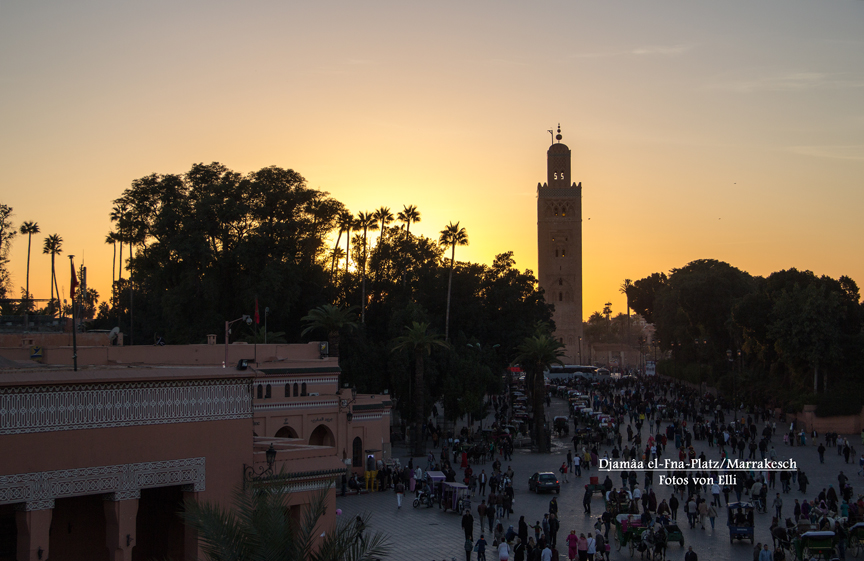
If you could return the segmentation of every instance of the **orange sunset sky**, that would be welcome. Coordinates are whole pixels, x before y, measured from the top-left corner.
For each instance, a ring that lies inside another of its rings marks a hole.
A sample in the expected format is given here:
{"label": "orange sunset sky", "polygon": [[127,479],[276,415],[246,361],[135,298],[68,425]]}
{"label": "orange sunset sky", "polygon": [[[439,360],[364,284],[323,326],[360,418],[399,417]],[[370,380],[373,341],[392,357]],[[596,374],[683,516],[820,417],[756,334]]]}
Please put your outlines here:
{"label": "orange sunset sky", "polygon": [[[827,2],[776,0],[683,3],[668,1],[465,2],[183,2],[37,2],[3,0],[0,11],[0,202],[14,207],[14,223],[36,220],[41,228],[32,252],[31,289],[37,299],[49,297],[50,263],[41,251],[43,237],[57,232],[64,240],[64,252],[87,264],[90,285],[106,296],[110,288],[112,247],[104,244],[112,201],[135,179],[151,173],[184,173],[193,163],[218,161],[241,173],[272,165],[294,168],[314,187],[328,191],[355,212],[415,203],[423,218],[411,231],[433,237],[451,220],[466,226],[472,244],[457,251],[457,259],[490,263],[496,253],[513,249],[518,267],[536,270],[536,184],[544,180],[548,130],[560,122],[565,142],[573,151],[573,180],[583,184],[584,315],[612,301],[614,313],[625,310],[619,284],[703,258],[720,259],[759,276],[790,266],[864,283],[864,251],[864,1]],[[26,237],[17,236],[10,254],[14,296],[25,283]],[[68,288],[68,266],[62,258],[60,285]]]}

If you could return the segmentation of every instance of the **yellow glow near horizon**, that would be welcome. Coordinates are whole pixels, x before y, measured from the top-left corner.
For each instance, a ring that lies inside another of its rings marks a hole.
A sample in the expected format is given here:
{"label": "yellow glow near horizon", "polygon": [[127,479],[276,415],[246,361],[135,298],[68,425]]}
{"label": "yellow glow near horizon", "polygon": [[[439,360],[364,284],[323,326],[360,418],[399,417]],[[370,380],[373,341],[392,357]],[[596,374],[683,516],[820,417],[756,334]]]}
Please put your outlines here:
{"label": "yellow glow near horizon", "polygon": [[[513,250],[519,267],[536,270],[536,184],[545,180],[546,130],[560,123],[573,156],[573,180],[583,184],[584,316],[612,301],[615,313],[625,310],[619,284],[703,258],[720,259],[758,276],[791,267],[864,281],[861,253],[864,162],[864,108],[860,3],[815,4],[774,0],[754,5],[741,1],[715,6],[684,6],[670,1],[622,7],[590,3],[405,5],[387,2],[364,6],[335,2],[314,6],[157,3],[133,7],[98,1],[74,5],[3,4],[0,20],[0,59],[5,64],[0,143],[0,202],[14,207],[16,228],[24,220],[38,221],[42,231],[33,241],[30,285],[37,299],[49,297],[50,260],[41,253],[43,237],[55,232],[65,239],[64,252],[87,264],[91,284],[104,298],[110,285],[112,248],[104,243],[111,203],[133,180],[151,173],[183,173],[195,162],[219,161],[244,174],[271,164],[291,168],[356,211],[416,204],[423,218],[411,231],[434,238],[450,220],[465,225],[472,244],[457,249],[457,259],[490,263],[496,253]],[[14,296],[24,284],[27,242],[19,235],[10,254]],[[62,294],[68,291],[68,260],[61,256],[58,268]]]}

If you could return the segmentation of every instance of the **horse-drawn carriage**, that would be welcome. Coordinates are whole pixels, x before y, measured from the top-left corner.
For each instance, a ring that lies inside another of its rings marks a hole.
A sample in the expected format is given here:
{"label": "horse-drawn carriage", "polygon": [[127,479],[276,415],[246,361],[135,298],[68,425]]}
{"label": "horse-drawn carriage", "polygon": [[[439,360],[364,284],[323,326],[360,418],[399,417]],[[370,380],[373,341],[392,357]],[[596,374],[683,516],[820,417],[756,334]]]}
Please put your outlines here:
{"label": "horse-drawn carriage", "polygon": [[754,508],[752,503],[746,502],[727,503],[727,524],[730,534],[730,544],[737,540],[745,540],[749,539],[750,543],[754,544],[754,531],[753,514]]}
{"label": "horse-drawn carriage", "polygon": [[819,559],[830,559],[834,558],[837,541],[836,534],[832,531],[812,531],[804,533],[793,539],[792,545],[796,560],[808,561],[814,558]]}
{"label": "horse-drawn carriage", "polygon": [[858,522],[848,528],[847,532],[848,536],[847,543],[847,553],[851,554],[854,557],[858,557],[859,554],[864,547],[864,522]]}
{"label": "horse-drawn carriage", "polygon": [[618,492],[610,491],[607,498],[604,494],[605,500],[605,508],[610,514],[617,515],[639,514],[637,501],[633,500],[631,495],[622,489]]}
{"label": "horse-drawn carriage", "polygon": [[626,514],[618,514],[612,519],[615,526],[615,533],[613,539],[615,550],[620,551],[622,547],[628,547],[630,552],[630,557],[634,556],[636,550],[641,540],[643,532],[647,530],[646,526],[641,525],[641,520],[638,515]]}

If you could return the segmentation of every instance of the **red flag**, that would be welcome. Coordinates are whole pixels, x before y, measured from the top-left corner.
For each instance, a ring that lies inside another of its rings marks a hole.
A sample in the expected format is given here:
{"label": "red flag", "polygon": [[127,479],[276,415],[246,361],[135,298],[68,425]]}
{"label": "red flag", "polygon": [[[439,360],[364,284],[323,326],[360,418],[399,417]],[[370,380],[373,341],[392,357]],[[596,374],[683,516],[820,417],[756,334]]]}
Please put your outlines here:
{"label": "red flag", "polygon": [[74,264],[70,258],[71,274],[70,297],[74,301],[76,289],[79,285],[79,283],[75,271]]}
{"label": "red flag", "polygon": [[259,311],[258,300],[256,296],[255,305],[254,320],[256,324],[260,324],[260,320]]}

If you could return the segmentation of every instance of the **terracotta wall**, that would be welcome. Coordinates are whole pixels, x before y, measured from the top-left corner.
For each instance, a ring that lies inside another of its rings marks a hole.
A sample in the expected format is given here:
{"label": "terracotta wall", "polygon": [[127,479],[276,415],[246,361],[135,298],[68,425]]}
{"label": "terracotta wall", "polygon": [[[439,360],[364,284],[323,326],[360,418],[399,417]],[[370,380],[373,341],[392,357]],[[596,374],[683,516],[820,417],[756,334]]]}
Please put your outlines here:
{"label": "terracotta wall", "polygon": [[38,472],[65,469],[201,457],[206,457],[206,490],[199,495],[200,499],[221,502],[230,500],[231,494],[242,482],[242,465],[252,463],[252,438],[249,419],[230,420],[90,429],[7,435],[0,436],[0,449],[16,451],[0,459],[0,473],[7,474]]}
{"label": "terracotta wall", "polygon": [[815,414],[815,405],[805,405],[803,411],[795,415],[795,419],[798,426],[802,427],[808,432],[815,430],[820,434],[828,432],[834,432],[845,435],[859,435],[864,425],[864,406],[858,415],[839,416],[827,417],[817,417]]}

